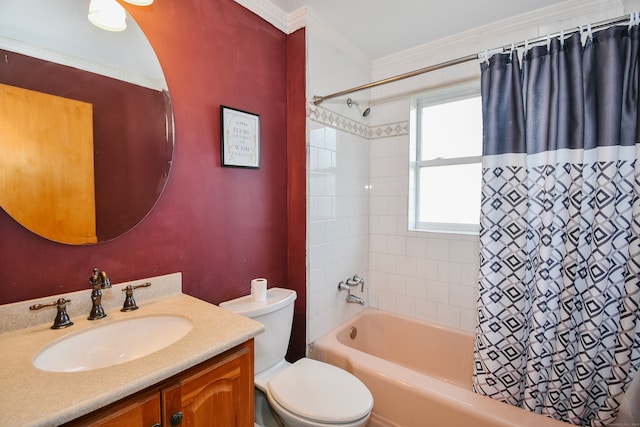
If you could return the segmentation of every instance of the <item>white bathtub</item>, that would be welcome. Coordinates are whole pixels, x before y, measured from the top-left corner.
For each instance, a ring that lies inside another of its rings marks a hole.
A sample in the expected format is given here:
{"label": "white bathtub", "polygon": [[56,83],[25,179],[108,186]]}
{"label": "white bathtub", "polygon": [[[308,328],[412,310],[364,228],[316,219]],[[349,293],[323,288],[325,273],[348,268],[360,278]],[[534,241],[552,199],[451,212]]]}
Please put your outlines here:
{"label": "white bathtub", "polygon": [[[571,425],[526,411],[471,392],[472,377],[474,336],[463,331],[433,325],[390,313],[368,308],[357,316],[315,342],[310,350],[310,357],[333,364],[347,370],[364,382],[374,396],[374,408],[368,427],[470,427],[567,427]],[[349,337],[354,327],[357,333],[354,339]]]}

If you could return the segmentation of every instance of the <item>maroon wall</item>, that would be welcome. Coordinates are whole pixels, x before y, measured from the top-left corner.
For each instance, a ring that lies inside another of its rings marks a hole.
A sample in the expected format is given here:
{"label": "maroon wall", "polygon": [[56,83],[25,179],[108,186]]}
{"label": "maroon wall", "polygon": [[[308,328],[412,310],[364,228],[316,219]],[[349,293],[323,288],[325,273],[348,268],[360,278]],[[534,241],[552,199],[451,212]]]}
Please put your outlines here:
{"label": "maroon wall", "polygon": [[[288,169],[288,283],[298,286],[298,297],[295,307],[295,318],[305,320],[306,316],[306,292],[304,292],[306,280],[306,127],[306,38],[304,30],[300,30],[288,36],[288,72],[287,129],[288,151],[287,161]],[[306,341],[306,322],[298,321],[294,322],[289,353],[290,358],[297,359],[304,356]]]}
{"label": "maroon wall", "polygon": [[0,63],[0,83],[88,103],[93,106],[93,136],[95,157],[96,233],[99,242],[111,240],[129,230],[144,218],[156,202],[161,188],[159,183],[165,183],[171,162],[171,146],[167,144],[165,93],[97,74],[0,49],[0,57],[5,58]]}
{"label": "maroon wall", "polygon": [[[114,241],[92,246],[67,246],[48,241],[31,233],[13,221],[4,211],[0,211],[0,304],[87,288],[92,266],[107,270],[113,283],[179,271],[183,273],[184,293],[215,303],[249,293],[250,280],[255,277],[267,277],[270,286],[290,287],[298,292],[294,328],[294,346],[289,353],[298,357],[304,353],[304,305],[305,298],[304,265],[304,175],[299,168],[305,165],[304,144],[304,75],[304,42],[304,31],[288,36],[231,0],[156,0],[152,6],[142,8],[123,3],[149,38],[163,67],[173,101],[176,129],[174,160],[167,186],[156,207],[137,228]],[[220,137],[219,108],[221,104],[261,115],[261,169],[224,168],[220,167]],[[288,171],[288,165],[295,165],[294,174]],[[292,233],[294,245],[289,247]]]}

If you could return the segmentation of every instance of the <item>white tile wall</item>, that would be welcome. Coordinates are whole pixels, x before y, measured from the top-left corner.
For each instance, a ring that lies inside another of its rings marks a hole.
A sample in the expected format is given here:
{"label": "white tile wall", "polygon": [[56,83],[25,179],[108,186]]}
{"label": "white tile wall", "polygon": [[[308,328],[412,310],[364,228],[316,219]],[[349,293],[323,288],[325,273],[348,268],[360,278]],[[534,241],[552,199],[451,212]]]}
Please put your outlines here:
{"label": "white tile wall", "polygon": [[417,232],[408,230],[409,142],[407,136],[397,136],[370,141],[370,162],[369,177],[371,185],[369,203],[370,233],[369,237],[370,305],[382,309],[440,324],[473,331],[475,325],[475,305],[479,250],[477,236],[470,236]]}
{"label": "white tile wall", "polygon": [[[308,259],[310,272],[308,286],[308,342],[313,341],[361,310],[362,306],[345,303],[346,293],[337,291],[338,282],[356,274],[362,276],[368,281],[367,275],[369,242],[368,237],[368,181],[369,145],[366,139],[318,122],[309,121],[309,168]],[[355,293],[366,299],[366,294]]]}
{"label": "white tile wall", "polygon": [[[345,99],[330,100],[316,108],[310,105],[307,129],[308,162],[307,219],[307,343],[312,342],[359,312],[363,307],[345,302],[346,293],[337,291],[338,282],[356,274],[363,276],[368,286],[368,254],[369,248],[368,199],[369,145],[366,132],[370,129],[366,120],[359,120],[353,109],[349,109]],[[342,89],[344,85],[356,85],[370,79],[370,65],[360,57],[354,58],[353,51],[342,38],[328,33],[325,25],[312,17],[308,21],[306,30],[308,58],[307,64],[308,98]],[[368,301],[367,288],[364,294],[355,293]]]}

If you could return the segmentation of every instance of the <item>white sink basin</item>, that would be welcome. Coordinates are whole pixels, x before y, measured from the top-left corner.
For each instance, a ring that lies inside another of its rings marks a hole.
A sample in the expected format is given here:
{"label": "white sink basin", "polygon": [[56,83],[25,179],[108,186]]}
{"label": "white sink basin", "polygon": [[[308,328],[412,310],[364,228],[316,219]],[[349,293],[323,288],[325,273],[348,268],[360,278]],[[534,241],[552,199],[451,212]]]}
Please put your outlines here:
{"label": "white sink basin", "polygon": [[73,372],[89,370],[110,366],[122,363],[148,355],[168,346],[185,336],[193,327],[192,323],[186,319],[174,316],[154,316],[118,321],[70,335],[54,342],[47,346],[37,354],[33,362],[36,368],[47,371],[60,372]]}

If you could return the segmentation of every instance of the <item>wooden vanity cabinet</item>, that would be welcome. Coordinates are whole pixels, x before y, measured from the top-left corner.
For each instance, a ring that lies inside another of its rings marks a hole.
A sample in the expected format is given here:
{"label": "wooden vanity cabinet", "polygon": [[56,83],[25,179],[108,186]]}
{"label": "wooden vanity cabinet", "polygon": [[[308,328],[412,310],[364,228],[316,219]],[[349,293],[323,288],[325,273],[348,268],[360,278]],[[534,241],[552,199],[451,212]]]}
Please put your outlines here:
{"label": "wooden vanity cabinet", "polygon": [[151,427],[155,425],[160,426],[159,421],[161,418],[161,404],[160,395],[157,390],[151,390],[146,392],[140,392],[121,401],[65,425],[72,426],[126,427],[130,426]]}
{"label": "wooden vanity cabinet", "polygon": [[183,372],[154,386],[67,424],[65,426],[134,427],[160,427],[181,426],[204,427],[253,427],[254,414],[253,349],[253,339],[242,344],[224,353]]}
{"label": "wooden vanity cabinet", "polygon": [[[172,426],[176,425],[201,427],[224,427],[241,426],[253,427],[254,415],[253,348],[251,343],[251,349],[247,346],[241,348],[228,355],[215,363],[192,370],[173,384],[163,388],[161,393],[163,426]],[[176,423],[175,418],[182,414],[182,424]]]}

